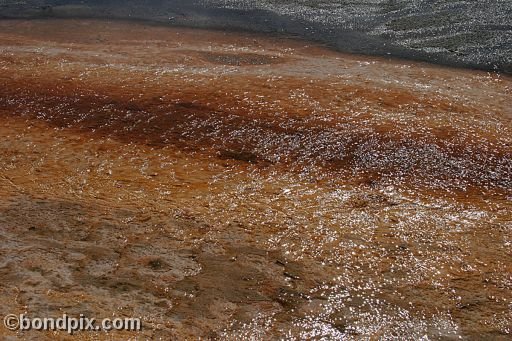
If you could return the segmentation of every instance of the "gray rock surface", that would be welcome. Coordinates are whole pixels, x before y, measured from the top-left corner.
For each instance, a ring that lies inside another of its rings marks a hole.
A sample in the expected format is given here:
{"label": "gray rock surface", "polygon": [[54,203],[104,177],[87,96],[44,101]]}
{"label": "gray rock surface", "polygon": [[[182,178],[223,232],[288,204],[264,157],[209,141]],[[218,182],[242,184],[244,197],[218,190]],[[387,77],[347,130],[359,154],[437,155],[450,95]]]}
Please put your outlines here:
{"label": "gray rock surface", "polygon": [[101,17],[148,20],[166,24],[208,28],[239,29],[269,33],[282,33],[324,43],[341,51],[413,59],[454,66],[468,67],[512,73],[512,0],[478,0],[468,1],[446,0],[441,1],[427,0],[271,0],[152,0],[133,1],[107,0],[67,0],[1,0],[0,5],[0,18],[55,17]]}

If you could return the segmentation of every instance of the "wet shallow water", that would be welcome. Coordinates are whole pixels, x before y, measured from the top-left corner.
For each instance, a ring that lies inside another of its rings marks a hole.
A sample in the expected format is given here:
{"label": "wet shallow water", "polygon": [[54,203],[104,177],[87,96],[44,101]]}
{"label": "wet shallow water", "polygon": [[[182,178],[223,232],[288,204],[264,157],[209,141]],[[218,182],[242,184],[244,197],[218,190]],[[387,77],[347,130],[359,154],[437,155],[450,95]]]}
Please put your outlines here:
{"label": "wet shallow water", "polygon": [[[83,314],[99,318],[114,316],[142,316],[145,329],[140,334],[114,333],[115,337],[255,339],[352,338],[508,338],[512,322],[512,221],[512,109],[509,104],[512,80],[500,75],[340,54],[297,41],[227,33],[94,21],[14,21],[0,23],[0,222],[1,234],[0,265],[2,314],[27,312],[31,315]],[[108,336],[82,333],[78,338]],[[32,332],[23,336],[37,339],[41,334]]]}

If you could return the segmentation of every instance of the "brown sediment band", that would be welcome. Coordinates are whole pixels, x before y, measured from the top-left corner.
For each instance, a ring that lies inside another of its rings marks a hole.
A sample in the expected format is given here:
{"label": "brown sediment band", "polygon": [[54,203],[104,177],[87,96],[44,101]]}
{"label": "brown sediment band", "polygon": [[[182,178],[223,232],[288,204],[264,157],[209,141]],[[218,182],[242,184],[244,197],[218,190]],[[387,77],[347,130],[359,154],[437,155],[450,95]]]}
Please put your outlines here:
{"label": "brown sediment band", "polygon": [[281,58],[274,56],[269,56],[261,54],[251,53],[228,53],[212,52],[205,51],[197,53],[202,58],[207,61],[215,64],[226,65],[238,66],[253,65],[262,65],[273,64],[277,63],[282,62]]}
{"label": "brown sediment band", "polygon": [[[295,112],[285,112],[273,118],[265,108],[261,108],[256,116],[243,109],[222,109],[237,107],[232,98],[211,98],[198,87],[193,99],[182,93],[167,94],[166,98],[154,98],[136,99],[137,87],[132,91],[116,94],[111,85],[108,92],[98,87],[94,88],[41,81],[37,84],[21,80],[13,83],[4,80],[1,85],[0,107],[2,115],[14,115],[43,121],[53,127],[64,128],[101,137],[112,137],[124,143],[139,143],[160,148],[168,147],[256,164],[262,167],[274,164],[292,171],[310,173],[317,172],[316,177],[342,176],[353,181],[362,181],[370,184],[382,181],[395,182],[448,190],[489,189],[509,192],[512,187],[512,154],[507,146],[491,147],[478,141],[470,142],[458,139],[457,131],[449,127],[428,133],[411,134],[389,125],[364,125],[355,120],[335,123],[307,118]],[[411,96],[404,92],[403,97]]]}
{"label": "brown sediment band", "polygon": [[124,143],[137,143],[161,148],[170,147],[250,164],[263,168],[270,166],[323,178],[338,177],[350,182],[411,184],[414,188],[435,188],[445,190],[494,190],[510,193],[512,186],[512,150],[510,137],[510,113],[507,97],[512,87],[510,79],[495,79],[481,74],[357,58],[335,54],[318,47],[304,47],[301,43],[189,30],[152,28],[150,41],[144,26],[88,22],[61,21],[57,24],[50,22],[21,22],[0,27],[3,52],[0,56],[0,115],[25,118],[99,137],[112,137]]}

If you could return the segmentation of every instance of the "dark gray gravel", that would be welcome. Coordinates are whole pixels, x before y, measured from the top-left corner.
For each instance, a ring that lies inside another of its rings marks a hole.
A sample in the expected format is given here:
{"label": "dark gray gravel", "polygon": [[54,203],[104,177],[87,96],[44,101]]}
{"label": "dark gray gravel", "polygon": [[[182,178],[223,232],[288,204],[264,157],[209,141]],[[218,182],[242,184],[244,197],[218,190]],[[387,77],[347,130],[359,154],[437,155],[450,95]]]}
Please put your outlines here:
{"label": "dark gray gravel", "polygon": [[68,17],[99,17],[139,19],[174,25],[211,28],[238,29],[270,33],[281,33],[322,42],[341,51],[377,55],[386,55],[432,62],[442,64],[499,71],[512,74],[512,0],[470,0],[466,1],[448,0],[439,1],[423,0],[279,0],[105,0],[60,1],[56,0],[0,0],[0,18]]}

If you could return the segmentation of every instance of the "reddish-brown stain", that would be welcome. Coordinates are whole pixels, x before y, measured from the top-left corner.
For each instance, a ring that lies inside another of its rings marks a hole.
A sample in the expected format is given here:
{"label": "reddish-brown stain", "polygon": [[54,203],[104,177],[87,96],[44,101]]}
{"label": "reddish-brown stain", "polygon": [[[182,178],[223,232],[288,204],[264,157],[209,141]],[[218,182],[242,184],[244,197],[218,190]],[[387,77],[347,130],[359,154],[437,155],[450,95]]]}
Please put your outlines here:
{"label": "reddish-brown stain", "polygon": [[[451,97],[435,97],[412,92],[410,88],[397,86],[379,87],[365,82],[330,85],[328,80],[285,75],[274,83],[243,70],[263,64],[275,64],[272,73],[278,75],[286,59],[272,54],[208,52],[184,49],[166,55],[169,61],[184,62],[189,69],[162,81],[154,73],[151,56],[139,55],[137,48],[130,50],[125,44],[96,44],[95,51],[116,53],[112,64],[125,63],[110,69],[107,58],[80,52],[83,47],[69,50],[70,56],[48,53],[21,54],[18,59],[6,54],[0,61],[9,71],[0,77],[0,111],[3,116],[18,116],[46,122],[49,126],[68,129],[101,138],[110,137],[125,143],[137,143],[160,148],[169,147],[266,166],[275,163],[291,171],[302,172],[312,167],[336,176],[344,176],[357,182],[372,183],[400,177],[402,182],[428,187],[461,190],[492,188],[499,191],[509,191],[512,180],[512,153],[509,145],[497,144],[491,149],[488,144],[496,140],[495,136],[476,131],[469,137],[460,138],[465,126],[431,124],[429,114],[478,116],[486,109],[468,105]],[[390,120],[373,118],[376,111],[393,114],[402,111],[414,116],[426,130],[410,131],[407,122],[397,124]],[[194,69],[218,64],[241,67],[238,73],[219,76],[214,73],[194,74]],[[305,91],[310,101],[320,103],[324,111],[312,112],[312,103],[301,103],[286,97],[295,91]],[[132,73],[129,68],[142,65],[149,69]],[[63,63],[71,62],[70,71],[61,71]],[[367,108],[361,115],[352,114],[361,106]],[[244,103],[243,97],[251,97],[252,103]],[[69,46],[65,44],[52,47],[56,49]],[[24,42],[29,46],[34,42],[28,39]],[[165,58],[161,52],[155,59]]]}

